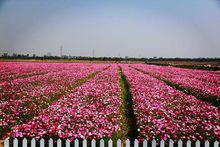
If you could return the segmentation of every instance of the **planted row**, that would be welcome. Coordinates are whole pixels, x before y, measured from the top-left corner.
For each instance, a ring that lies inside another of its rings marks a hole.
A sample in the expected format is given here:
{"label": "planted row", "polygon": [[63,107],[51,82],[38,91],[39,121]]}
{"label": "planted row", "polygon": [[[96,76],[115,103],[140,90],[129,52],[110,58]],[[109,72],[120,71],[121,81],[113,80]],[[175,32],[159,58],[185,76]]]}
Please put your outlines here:
{"label": "planted row", "polygon": [[131,67],[133,67],[143,71],[151,74],[162,79],[170,82],[177,86],[180,86],[184,88],[181,88],[189,91],[195,95],[204,98],[207,102],[210,98],[210,101],[220,103],[220,76],[217,72],[211,71],[196,70],[180,68],[163,66],[145,65],[138,64],[133,66]]}
{"label": "planted row", "polygon": [[[92,65],[94,66],[80,64],[75,66],[72,70],[56,72],[44,75],[40,75],[33,78],[29,77],[22,80],[24,82],[17,82],[17,80],[11,81],[9,85],[6,84],[2,86],[2,90],[0,104],[0,136],[4,135],[5,133],[9,131],[12,126],[23,123],[28,120],[35,116],[45,108],[50,105],[51,102],[57,99],[66,93],[77,85],[81,79],[85,79],[88,75],[103,69],[103,68],[107,66],[99,65]],[[37,82],[39,84],[34,84]],[[28,85],[29,87],[24,86]],[[31,79],[30,81],[27,79]]]}
{"label": "planted row", "polygon": [[124,64],[123,70],[130,84],[134,104],[133,106],[135,114],[137,118],[137,122],[139,129],[140,138],[145,138],[149,139],[156,138],[162,138],[166,140],[170,138],[175,139],[190,139],[194,140],[198,139],[203,140],[209,139],[210,140],[220,139],[220,113],[219,109],[206,102],[201,101],[195,97],[181,92],[169,86],[163,82],[153,77],[138,71],[125,65]]}
{"label": "planted row", "polygon": [[100,65],[80,64],[74,64],[74,66],[69,65],[65,65],[65,66],[69,66],[68,68],[70,69],[66,70],[62,70],[55,72],[51,72],[47,74],[43,75],[38,75],[25,78],[20,78],[9,81],[7,81],[0,83],[1,91],[0,96],[0,100],[3,101],[20,99],[24,97],[31,97],[46,96],[55,93],[59,90],[62,90],[67,86],[74,83],[76,79],[85,78],[90,72],[88,71],[95,72],[102,69],[103,68],[108,66],[104,65]]}
{"label": "planted row", "polygon": [[55,137],[75,139],[76,138],[87,138],[85,139],[96,138],[111,137],[118,132],[120,128],[119,123],[121,116],[119,110],[121,103],[119,83],[118,67],[114,64],[113,66],[102,72],[96,75],[93,79],[78,87],[73,90],[69,93],[65,95],[46,109],[42,111],[40,115],[32,120],[24,124],[15,126],[12,131],[12,132],[7,135],[14,137],[34,137],[39,138],[43,137],[45,138],[50,137],[55,138]]}
{"label": "planted row", "polygon": [[68,66],[63,66],[63,63],[46,63],[28,62],[0,62],[0,82],[9,81],[14,79],[21,78],[29,77],[35,75],[39,75],[47,73],[54,71],[64,70],[65,69],[70,67]]}

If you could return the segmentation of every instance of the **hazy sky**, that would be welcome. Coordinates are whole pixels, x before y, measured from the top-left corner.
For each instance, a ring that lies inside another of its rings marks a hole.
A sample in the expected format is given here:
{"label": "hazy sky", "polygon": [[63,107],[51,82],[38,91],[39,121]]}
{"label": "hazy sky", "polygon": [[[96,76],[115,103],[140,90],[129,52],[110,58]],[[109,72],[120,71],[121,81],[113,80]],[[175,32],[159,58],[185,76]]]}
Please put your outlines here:
{"label": "hazy sky", "polygon": [[0,0],[0,43],[1,53],[7,51],[11,53],[15,52],[20,53],[34,53],[41,55],[50,52],[54,55],[60,55],[59,47],[63,44],[63,54],[79,55],[86,56],[91,56],[93,47],[95,50],[95,56],[118,56],[143,57],[150,57],[154,56],[161,57],[220,57],[220,2],[217,0]]}

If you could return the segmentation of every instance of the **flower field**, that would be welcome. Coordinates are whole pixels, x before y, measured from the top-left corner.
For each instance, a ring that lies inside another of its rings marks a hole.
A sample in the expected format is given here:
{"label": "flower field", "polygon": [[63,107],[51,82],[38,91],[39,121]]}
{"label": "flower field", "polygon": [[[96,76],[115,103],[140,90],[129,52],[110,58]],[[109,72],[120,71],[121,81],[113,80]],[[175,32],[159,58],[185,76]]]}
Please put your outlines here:
{"label": "flower field", "polygon": [[[180,90],[170,86],[161,79],[165,79],[178,84],[191,88],[197,92],[213,96],[218,99],[220,95],[220,76],[219,72],[169,67],[156,66],[143,64],[77,63],[47,63],[25,62],[0,62],[0,138],[10,137],[45,138],[60,138],[74,140],[75,138],[86,139],[91,139],[110,138],[119,135],[128,137],[129,128],[137,128],[137,138],[141,139],[145,138],[150,140],[154,138],[162,139],[166,140],[170,138],[175,140],[179,139],[204,140],[220,140],[220,109],[212,104],[197,97],[195,95],[187,94]],[[122,75],[130,86],[123,86]],[[127,113],[134,112],[134,117]],[[132,121],[132,125],[137,125],[132,127],[129,121]]]}
{"label": "flower field", "polygon": [[7,62],[9,63],[0,64],[0,82],[10,80],[18,78],[27,77],[33,75],[35,75],[47,73],[53,71],[58,71],[66,68],[70,68],[71,67],[65,66],[59,66],[62,64],[58,63],[51,64],[43,63],[34,63],[34,64],[30,62],[26,62],[21,64],[22,63],[16,62]]}
{"label": "flower field", "polygon": [[119,130],[119,122],[120,118],[119,107],[121,103],[120,95],[120,91],[118,83],[119,78],[118,73],[118,66],[114,66],[97,75],[94,79],[75,89],[66,95],[62,96],[59,100],[43,111],[40,115],[29,122],[20,126],[16,126],[13,130],[11,134],[15,137],[42,137],[51,136],[49,137],[58,136],[64,138],[70,137],[71,138],[101,138],[105,136],[110,137]]}
{"label": "flower field", "polygon": [[137,117],[137,123],[140,129],[140,137],[149,139],[156,138],[162,138],[166,141],[168,138],[181,139],[187,139],[191,140],[202,139],[200,140],[207,139],[220,138],[220,116],[219,109],[215,108],[210,104],[202,101],[190,95],[187,95],[181,92],[176,90],[155,78],[140,72],[136,70],[125,65],[123,68],[124,73],[131,85],[131,90],[133,98],[134,104],[134,110]]}
{"label": "flower field", "polygon": [[[43,110],[43,108],[49,105],[50,102],[65,93],[69,91],[74,84],[77,84],[77,80],[88,77],[88,75],[104,68],[107,65],[100,65],[98,66],[89,64],[87,65],[75,64],[70,66],[63,64],[58,65],[62,67],[66,70],[64,70],[53,72],[53,70],[46,74],[41,75],[37,75],[24,78],[19,78],[11,80],[4,81],[0,83],[1,89],[0,100],[1,98],[0,109],[0,113],[1,123],[0,121],[1,133],[9,130],[11,126],[22,123],[33,117]],[[52,67],[57,69],[57,64],[51,65],[49,64],[48,68]],[[16,67],[20,69],[20,66]]]}
{"label": "flower field", "polygon": [[210,96],[215,98],[216,102],[220,103],[220,79],[220,74],[216,72],[212,71],[196,70],[180,68],[164,66],[144,65],[144,66],[139,64],[139,65],[132,66],[139,69],[152,74],[161,78],[183,86],[187,88],[190,88],[208,98],[210,97]]}

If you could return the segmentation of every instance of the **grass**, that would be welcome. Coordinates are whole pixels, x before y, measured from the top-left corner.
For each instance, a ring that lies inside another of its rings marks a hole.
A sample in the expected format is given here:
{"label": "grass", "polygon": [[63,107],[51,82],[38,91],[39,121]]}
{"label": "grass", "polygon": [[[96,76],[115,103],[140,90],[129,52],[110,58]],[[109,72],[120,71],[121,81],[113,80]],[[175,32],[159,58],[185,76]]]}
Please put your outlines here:
{"label": "grass", "polygon": [[121,92],[122,102],[122,106],[120,107],[120,111],[123,117],[122,121],[121,122],[122,128],[121,137],[124,143],[126,139],[127,138],[131,140],[131,142],[138,137],[137,124],[136,116],[135,116],[133,108],[133,104],[132,95],[130,91],[130,86],[127,80],[125,75],[124,75],[122,70],[120,66],[119,72],[120,77],[120,81]]}

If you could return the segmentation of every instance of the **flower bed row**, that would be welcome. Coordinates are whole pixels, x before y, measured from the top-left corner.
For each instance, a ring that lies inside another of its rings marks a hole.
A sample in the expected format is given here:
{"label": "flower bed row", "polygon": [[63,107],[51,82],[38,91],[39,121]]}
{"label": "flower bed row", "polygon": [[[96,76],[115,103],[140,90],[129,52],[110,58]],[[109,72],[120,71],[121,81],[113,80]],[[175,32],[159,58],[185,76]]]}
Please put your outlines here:
{"label": "flower bed row", "polygon": [[121,116],[119,110],[121,103],[119,83],[118,67],[115,64],[106,70],[98,74],[91,80],[76,88],[69,93],[63,96],[57,101],[53,103],[46,109],[44,109],[40,115],[32,120],[24,124],[15,126],[12,131],[9,135],[13,137],[34,137],[38,138],[57,137],[74,139],[75,138],[87,138],[85,139],[96,138],[111,137],[120,130],[119,123]]}
{"label": "flower bed row", "polygon": [[41,96],[39,95],[46,96],[52,94],[64,88],[68,85],[72,83],[77,79],[84,78],[91,72],[88,71],[95,72],[102,69],[103,68],[108,66],[104,65],[100,65],[82,64],[72,64],[75,66],[70,65],[66,65],[64,66],[69,66],[68,68],[70,69],[66,70],[63,70],[55,72],[51,72],[47,74],[28,77],[26,78],[20,78],[9,81],[7,81],[0,83],[1,92],[0,95],[0,99],[1,101],[10,100],[14,100],[19,99],[23,97],[36,97]]}
{"label": "flower bed row", "polygon": [[28,77],[30,76],[43,74],[55,71],[63,70],[67,68],[68,70],[69,66],[63,66],[63,63],[46,63],[28,62],[0,62],[0,82],[9,81],[17,78],[21,78]]}
{"label": "flower bed row", "polygon": [[[0,136],[9,130],[13,125],[20,124],[30,119],[42,111],[42,109],[48,106],[53,99],[57,99],[64,94],[68,92],[74,84],[77,84],[78,80],[86,78],[90,74],[101,70],[108,65],[87,65],[77,64],[70,70],[66,71],[66,70],[58,72],[54,72],[49,74],[36,76],[23,79],[20,79],[22,82],[14,80],[8,84],[3,85],[2,88],[0,104],[0,129],[1,131]],[[28,85],[28,88],[25,86]],[[35,84],[37,81],[37,85]]]}
{"label": "flower bed row", "polygon": [[138,64],[138,65],[131,66],[140,69],[144,71],[152,74],[161,78],[169,81],[175,84],[178,84],[184,87],[189,88],[200,94],[204,95],[204,97],[208,97],[207,98],[212,96],[219,100],[216,101],[220,101],[220,75],[216,72],[210,71],[196,70],[180,68],[163,66],[145,65]]}
{"label": "flower bed row", "polygon": [[140,138],[145,138],[149,139],[156,138],[162,138],[166,141],[168,138],[177,139],[190,139],[194,140],[198,139],[202,140],[209,139],[213,140],[220,139],[220,110],[208,103],[200,100],[195,97],[181,92],[169,86],[163,82],[153,77],[138,71],[126,65],[122,66],[124,73],[127,76],[127,80],[130,82],[134,105],[133,106],[135,114],[137,118],[137,123],[139,128]]}

